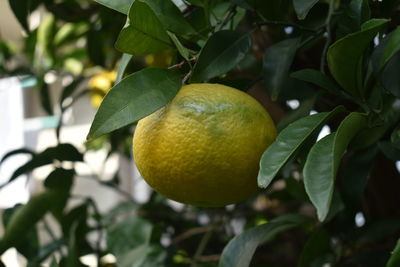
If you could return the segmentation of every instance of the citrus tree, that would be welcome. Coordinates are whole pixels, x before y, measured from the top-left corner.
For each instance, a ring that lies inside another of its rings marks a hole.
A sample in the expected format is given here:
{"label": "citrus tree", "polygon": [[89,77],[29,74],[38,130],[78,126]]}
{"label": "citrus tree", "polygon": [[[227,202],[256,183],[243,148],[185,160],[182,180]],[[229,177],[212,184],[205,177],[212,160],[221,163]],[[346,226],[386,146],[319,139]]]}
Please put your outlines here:
{"label": "citrus tree", "polygon": [[[81,199],[78,206],[67,205],[74,196],[71,189],[76,176],[74,168],[67,168],[62,162],[82,162],[84,153],[69,144],[60,144],[38,152],[22,149],[10,152],[1,161],[19,153],[28,153],[33,157],[15,172],[9,182],[39,166],[54,164],[54,171],[44,180],[46,191],[32,197],[28,203],[3,211],[3,221],[6,230],[0,242],[0,254],[12,246],[28,259],[30,266],[37,266],[50,258],[52,266],[81,266],[80,256],[92,253],[97,256],[98,263],[105,265],[103,256],[111,252],[119,266],[400,266],[400,213],[398,208],[400,181],[396,163],[400,158],[400,75],[400,31],[399,24],[400,0],[373,1],[361,0],[278,0],[274,1],[240,0],[225,1],[193,0],[141,0],[51,1],[10,1],[10,5],[27,34],[24,50],[26,58],[18,64],[3,64],[1,71],[8,74],[30,73],[37,77],[43,109],[61,117],[74,103],[64,101],[68,96],[75,100],[88,92],[105,95],[103,88],[79,91],[100,65],[102,74],[117,71],[114,76],[106,74],[109,83],[115,83],[102,100],[88,134],[87,150],[108,144],[110,153],[119,153],[130,157],[132,134],[137,122],[177,101],[175,96],[183,85],[205,83],[227,85],[251,94],[263,104],[277,125],[278,136],[257,161],[259,165],[258,175],[254,175],[259,191],[246,200],[231,206],[216,208],[203,208],[189,205],[180,211],[173,210],[164,197],[154,192],[147,203],[138,204],[118,187],[118,178],[105,182],[99,179],[99,183],[123,194],[129,199],[106,214],[100,213],[96,203],[89,197]],[[59,76],[72,75],[72,82],[64,87],[58,104],[50,102],[48,86],[44,78],[50,70]],[[46,228],[53,240],[47,244],[39,243],[36,226],[45,220],[46,213],[59,224],[62,233],[58,236]],[[37,7],[44,7],[49,14],[39,27],[30,31],[27,18]],[[0,59],[6,63],[15,59],[17,53],[4,39],[1,44]],[[177,185],[177,190],[190,186],[194,193],[202,190],[195,185]],[[203,97],[210,98],[217,93],[209,90]],[[190,162],[197,159],[182,156],[181,161]],[[320,129],[329,129],[329,133],[322,135]],[[78,40],[84,40],[85,46],[79,46]],[[62,118],[56,133],[62,130]],[[232,133],[239,136],[240,129]]]}

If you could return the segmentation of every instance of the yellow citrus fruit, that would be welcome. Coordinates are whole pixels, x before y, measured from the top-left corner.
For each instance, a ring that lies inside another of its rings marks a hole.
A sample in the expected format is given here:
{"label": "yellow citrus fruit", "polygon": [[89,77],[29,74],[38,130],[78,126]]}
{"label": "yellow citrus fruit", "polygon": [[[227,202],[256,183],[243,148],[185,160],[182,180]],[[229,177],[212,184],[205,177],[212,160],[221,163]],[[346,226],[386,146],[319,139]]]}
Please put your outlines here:
{"label": "yellow citrus fruit", "polygon": [[99,74],[94,76],[89,80],[88,85],[88,86],[91,90],[91,98],[90,96],[91,103],[93,107],[97,108],[101,105],[102,100],[106,94],[113,85],[114,81],[115,81],[117,76],[117,72],[115,71],[112,71],[108,72],[103,72]]}
{"label": "yellow citrus fruit", "polygon": [[276,128],[267,111],[254,98],[243,92],[233,88],[217,84],[192,84],[183,86],[178,93],[169,104],[138,122],[133,139],[133,145],[134,159],[141,174],[148,184],[157,192],[176,201],[197,206],[214,207],[239,202],[251,196],[257,189],[257,178],[260,157],[265,149],[272,143],[276,136]]}

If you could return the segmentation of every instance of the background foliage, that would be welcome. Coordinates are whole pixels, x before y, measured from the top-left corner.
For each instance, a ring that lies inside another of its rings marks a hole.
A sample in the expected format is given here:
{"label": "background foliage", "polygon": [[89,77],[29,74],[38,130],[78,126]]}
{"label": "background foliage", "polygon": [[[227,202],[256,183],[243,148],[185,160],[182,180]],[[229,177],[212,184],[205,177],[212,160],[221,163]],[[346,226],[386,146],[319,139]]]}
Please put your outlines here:
{"label": "background foliage", "polygon": [[[100,213],[96,204],[90,197],[83,197],[73,206],[67,204],[76,197],[70,192],[76,178],[74,168],[63,162],[83,162],[85,151],[79,151],[70,144],[62,144],[37,152],[22,149],[10,152],[1,161],[19,153],[31,154],[31,160],[16,171],[9,181],[40,166],[52,164],[55,170],[44,180],[45,191],[32,197],[27,204],[3,211],[3,221],[6,231],[0,242],[0,254],[12,246],[28,259],[30,266],[39,266],[44,260],[51,260],[51,266],[82,266],[79,257],[91,253],[96,255],[100,266],[109,266],[101,258],[108,253],[115,254],[118,266],[319,266],[328,263],[332,266],[398,266],[400,257],[398,238],[400,231],[399,189],[400,179],[394,163],[400,159],[399,99],[400,95],[400,0],[371,1],[363,0],[278,0],[274,1],[240,0],[225,1],[188,0],[175,3],[169,0],[121,0],[73,1],[33,0],[23,1],[9,0],[13,12],[27,34],[24,47],[19,52],[6,40],[0,41],[0,76],[31,74],[40,82],[38,93],[44,110],[61,118],[77,99],[89,92],[105,95],[101,88],[79,91],[79,86],[87,86],[88,79],[99,72],[117,71],[114,86],[101,103],[88,135],[87,151],[103,145],[109,148],[109,154],[118,153],[130,157],[132,126],[140,119],[166,104],[176,93],[182,83],[207,81],[225,84],[255,94],[267,107],[277,123],[280,132],[276,141],[261,157],[258,181],[261,188],[266,188],[247,201],[227,208],[203,209],[188,206],[178,212],[171,208],[162,196],[153,193],[148,203],[140,204],[125,194],[127,200],[105,214]],[[48,85],[43,77],[49,72],[55,73],[58,77],[71,76],[73,81],[64,87],[58,103],[51,103]],[[45,222],[47,213],[60,225],[62,236],[54,236],[48,228],[52,241],[44,245],[38,238],[38,221]],[[49,12],[38,28],[30,29],[28,16],[39,8]],[[112,181],[97,181],[112,190],[120,190],[117,175]],[[331,133],[320,139],[316,138],[324,125],[329,125]],[[298,107],[290,106],[288,100],[297,100]],[[244,230],[239,236],[236,225],[243,225]],[[61,122],[56,131],[58,136],[63,127]],[[73,97],[73,102],[65,103],[67,97]],[[165,236],[170,242],[160,242]],[[95,232],[96,239],[89,238]]]}

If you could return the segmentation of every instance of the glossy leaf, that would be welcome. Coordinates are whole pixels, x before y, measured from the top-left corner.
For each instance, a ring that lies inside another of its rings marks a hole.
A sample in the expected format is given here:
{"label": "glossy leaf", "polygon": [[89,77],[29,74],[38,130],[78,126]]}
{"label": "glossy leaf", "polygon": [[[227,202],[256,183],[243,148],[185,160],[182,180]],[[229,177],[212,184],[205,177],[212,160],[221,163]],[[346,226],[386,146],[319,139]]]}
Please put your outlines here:
{"label": "glossy leaf", "polygon": [[293,0],[293,6],[297,15],[298,19],[302,20],[303,19],[305,18],[310,10],[318,1],[319,0]]}
{"label": "glossy leaf", "polygon": [[336,80],[346,91],[355,96],[359,96],[363,94],[362,73],[362,65],[363,55],[365,50],[378,32],[389,21],[385,19],[371,19],[363,24],[361,31],[348,35],[337,41],[329,47],[327,55],[328,66],[332,74]]}
{"label": "glossy leaf", "polygon": [[130,75],[125,78],[119,83],[112,88],[103,100],[96,114],[87,139],[95,138],[135,122],[159,109],[170,101],[175,95],[181,87],[181,81],[180,76],[171,70],[156,68],[147,68]]}
{"label": "glossy leaf", "polygon": [[26,235],[36,224],[45,214],[51,206],[52,200],[55,195],[54,191],[47,191],[43,193],[35,196],[30,199],[26,205],[20,206],[16,212],[12,216],[5,230],[5,232],[0,242],[0,255],[9,248],[17,245],[24,239]]}
{"label": "glossy leaf", "polygon": [[219,267],[244,267],[248,266],[257,247],[262,244],[273,239],[276,235],[289,229],[301,225],[307,221],[306,217],[299,215],[287,215],[276,218],[265,224],[252,228],[233,238],[224,249],[220,258]]}
{"label": "glossy leaf", "polygon": [[274,143],[269,146],[263,154],[260,161],[260,169],[258,175],[258,187],[266,188],[279,171],[295,154],[306,142],[310,138],[322,127],[325,122],[338,113],[344,111],[344,107],[338,107],[330,112],[325,112],[305,117],[291,124],[281,131]]}
{"label": "glossy leaf", "polygon": [[234,31],[223,30],[212,35],[204,46],[195,65],[191,79],[192,82],[201,82],[225,73],[232,69],[245,57],[251,46],[251,39],[248,33],[244,34]]}
{"label": "glossy leaf", "polygon": [[167,32],[170,37],[172,41],[176,47],[180,55],[187,61],[189,60],[189,57],[190,53],[188,49],[184,47],[175,34],[168,31],[169,32]]}
{"label": "glossy leaf", "polygon": [[121,31],[116,42],[115,47],[122,52],[135,55],[140,55],[153,53],[162,51],[173,47],[163,25],[149,5],[140,1],[135,1],[132,5],[129,11],[129,22]]}
{"label": "glossy leaf", "polygon": [[400,265],[400,239],[399,239],[394,249],[391,254],[391,256],[388,261],[386,265],[386,267],[395,267]]}
{"label": "glossy leaf", "polygon": [[94,0],[97,2],[107,7],[115,10],[124,14],[128,14],[129,8],[134,1],[135,0]]}
{"label": "glossy leaf", "polygon": [[320,229],[313,232],[305,244],[301,254],[299,262],[298,267],[304,267],[313,266],[312,263],[325,254],[330,252],[330,242],[331,236],[325,229]]}
{"label": "glossy leaf", "polygon": [[380,81],[384,89],[389,92],[393,95],[397,97],[400,97],[400,75],[398,75],[398,71],[400,68],[400,53],[398,53],[391,57],[390,59],[387,63],[383,69],[380,77]]}
{"label": "glossy leaf", "polygon": [[190,34],[194,33],[194,30],[190,24],[186,20],[183,15],[175,4],[170,0],[140,0],[147,4],[152,10],[159,20],[165,29],[171,32],[182,35],[185,34]]}
{"label": "glossy leaf", "polygon": [[129,54],[124,53],[121,58],[118,66],[118,70],[116,80],[114,84],[115,85],[119,83],[122,79],[125,72],[126,68],[131,60],[133,56]]}
{"label": "glossy leaf", "polygon": [[383,54],[381,58],[381,62],[380,66],[381,68],[386,65],[389,60],[398,52],[400,51],[400,26],[398,26],[392,33],[386,44]]}
{"label": "glossy leaf", "polygon": [[294,38],[281,41],[275,44],[268,48],[264,56],[263,63],[263,78],[267,88],[273,100],[277,99],[285,80],[287,79],[289,69],[291,65],[299,44],[300,40],[299,38]]}
{"label": "glossy leaf", "polygon": [[54,160],[65,161],[83,161],[83,156],[75,147],[70,144],[60,144],[55,147],[50,147],[40,153],[33,156],[30,161],[29,161],[17,169],[6,184],[10,182],[19,176],[36,168],[42,166],[53,163]]}
{"label": "glossy leaf", "polygon": [[358,133],[360,129],[366,126],[366,117],[359,113],[353,112],[346,117],[341,123],[337,131],[328,135],[316,143],[312,148],[309,153],[303,170],[304,180],[306,191],[311,201],[316,208],[319,220],[323,222],[328,214],[332,199],[336,174],[340,163],[341,158],[352,138]]}
{"label": "glossy leaf", "polygon": [[327,76],[321,72],[313,69],[304,69],[297,71],[290,74],[290,77],[307,82],[314,84],[332,93],[337,94],[340,92],[339,90],[331,79]]}

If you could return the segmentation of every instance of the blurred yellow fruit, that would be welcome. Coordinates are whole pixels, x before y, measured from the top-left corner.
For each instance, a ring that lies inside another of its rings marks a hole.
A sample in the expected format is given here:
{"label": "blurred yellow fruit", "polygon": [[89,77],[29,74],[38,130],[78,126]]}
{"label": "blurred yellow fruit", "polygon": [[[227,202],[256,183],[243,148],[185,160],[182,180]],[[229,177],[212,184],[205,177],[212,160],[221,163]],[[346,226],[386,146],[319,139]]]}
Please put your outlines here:
{"label": "blurred yellow fruit", "polygon": [[109,72],[104,72],[94,76],[89,80],[88,85],[89,89],[91,89],[91,93],[90,100],[93,107],[97,108],[101,105],[102,100],[106,94],[113,85],[115,81],[117,76],[117,72],[115,71],[111,71]]}
{"label": "blurred yellow fruit", "polygon": [[144,62],[147,67],[166,67],[170,65],[172,60],[172,51],[166,50],[158,53],[150,54],[144,57]]}
{"label": "blurred yellow fruit", "polygon": [[133,139],[133,145],[134,159],[142,176],[153,189],[163,195],[173,200],[198,206],[221,206],[241,201],[247,198],[257,190],[257,176],[260,158],[265,149],[273,142],[276,136],[276,128],[268,113],[254,98],[243,92],[233,88],[217,84],[190,84],[182,87],[179,92],[169,104],[138,122]]}

